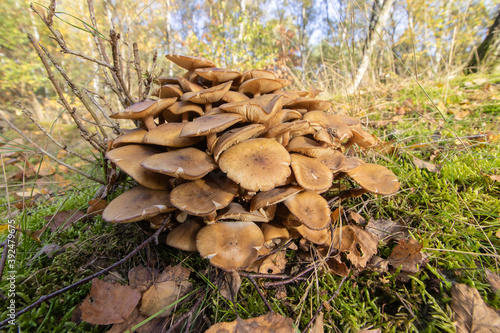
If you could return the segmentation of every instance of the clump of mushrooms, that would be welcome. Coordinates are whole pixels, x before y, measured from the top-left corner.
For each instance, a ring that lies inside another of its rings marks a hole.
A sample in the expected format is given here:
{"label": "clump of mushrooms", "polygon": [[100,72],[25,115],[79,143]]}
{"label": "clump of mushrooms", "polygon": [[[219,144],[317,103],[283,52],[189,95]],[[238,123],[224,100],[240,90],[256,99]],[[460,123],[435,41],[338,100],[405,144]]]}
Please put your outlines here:
{"label": "clump of mushrooms", "polygon": [[352,191],[356,196],[368,192],[383,195],[396,193],[399,189],[398,179],[389,169],[345,154],[353,144],[367,149],[377,144],[377,139],[362,128],[361,123],[355,118],[330,112],[331,102],[315,98],[318,92],[290,91],[283,90],[290,82],[276,77],[271,71],[255,70],[243,72],[218,68],[208,59],[169,54],[167,58],[188,71],[181,77],[159,78],[160,87],[152,94],[158,98],[143,101],[112,115],[112,118],[142,120],[141,127],[123,134],[114,141],[106,155],[108,159],[137,182],[138,186],[120,195],[110,203],[103,213],[104,220],[114,223],[132,222],[147,219],[156,229],[168,213],[175,217],[168,226],[167,245],[186,251],[197,251],[213,265],[227,271],[244,270],[255,263],[259,255],[264,255],[291,237],[302,237],[305,241],[319,245],[331,245],[332,210],[325,196],[339,178],[348,177],[360,186]]}

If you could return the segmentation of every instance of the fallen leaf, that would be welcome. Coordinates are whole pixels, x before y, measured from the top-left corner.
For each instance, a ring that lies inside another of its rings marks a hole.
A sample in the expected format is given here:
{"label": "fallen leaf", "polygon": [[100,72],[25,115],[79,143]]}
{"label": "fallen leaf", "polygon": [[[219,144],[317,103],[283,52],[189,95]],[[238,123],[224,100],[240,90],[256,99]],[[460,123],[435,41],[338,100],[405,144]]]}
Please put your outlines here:
{"label": "fallen leaf", "polygon": [[390,220],[392,219],[379,219],[375,220],[370,220],[365,229],[377,237],[379,242],[381,241],[385,244],[394,239],[400,239],[408,237],[408,232],[406,226],[402,225],[401,222],[395,221]]}
{"label": "fallen leaf", "polygon": [[388,272],[389,261],[378,256],[373,256],[368,265],[367,268],[368,269],[375,272],[380,274]]}
{"label": "fallen leaf", "polygon": [[341,229],[337,228],[334,235],[333,246],[334,248],[347,253],[347,259],[350,260],[353,266],[358,269],[365,268],[371,257],[377,253],[377,246],[378,242],[376,236],[358,227],[349,225],[347,226],[343,226]]}
{"label": "fallen leaf", "polygon": [[486,267],[485,272],[485,276],[493,292],[496,293],[500,290],[500,278],[499,276],[488,269]]}
{"label": "fallen leaf", "polygon": [[412,273],[417,273],[419,270],[418,266],[422,266],[427,259],[428,258],[421,253],[422,245],[416,240],[412,238],[400,240],[388,258],[389,263],[392,267],[397,268],[402,265],[402,271]]}
{"label": "fallen leaf", "polygon": [[166,281],[164,282],[158,282],[153,284],[143,295],[140,310],[142,314],[148,317],[154,315],[165,308],[165,310],[157,316],[159,317],[166,317],[175,309],[171,305],[190,291],[192,288],[191,282],[185,281],[178,283],[174,281]]}
{"label": "fallen leaf", "polygon": [[69,155],[69,153],[68,152],[64,150],[60,150],[57,155],[56,157],[59,159],[63,158]]}
{"label": "fallen leaf", "polygon": [[434,173],[438,173],[442,167],[443,166],[432,164],[434,163],[427,162],[422,160],[415,157],[414,156],[413,161],[414,165],[418,168],[421,169],[425,169],[429,171]]}
{"label": "fallen leaf", "polygon": [[327,265],[331,272],[339,276],[346,277],[348,276],[350,271],[346,264],[341,261],[340,257],[336,256],[331,258],[327,261]]}
{"label": "fallen leaf", "polygon": [[362,226],[366,225],[366,220],[358,213],[353,211],[349,211],[347,214],[348,220],[350,222],[352,222]]}
{"label": "fallen leaf", "polygon": [[89,206],[86,213],[89,216],[101,215],[103,211],[107,206],[108,204],[106,200],[100,199],[93,199],[88,202]]}
{"label": "fallen leaf", "polygon": [[106,325],[123,322],[129,317],[141,298],[141,294],[128,286],[123,286],[117,283],[105,282],[96,278],[92,280],[92,286],[89,294],[80,306],[80,309],[82,314],[81,319],[91,324]]}
{"label": "fallen leaf", "polygon": [[259,273],[268,274],[279,274],[283,272],[286,266],[287,261],[286,258],[286,251],[280,251],[276,253],[268,256],[262,261],[262,262],[259,268]]}
{"label": "fallen leaf", "polygon": [[240,275],[236,272],[221,272],[219,276],[218,282],[217,286],[220,293],[223,297],[232,302],[234,302],[241,286],[241,279]]}
{"label": "fallen leaf", "polygon": [[[114,324],[110,330],[106,333],[126,333],[130,332],[130,328],[136,326],[149,318],[141,314],[137,307],[135,307],[131,315],[123,322]],[[162,332],[164,324],[164,318],[157,317],[150,320],[135,330],[133,332],[144,333],[149,333]]]}
{"label": "fallen leaf", "polygon": [[40,249],[28,262],[32,262],[42,254],[46,254],[48,258],[51,258],[56,254],[63,249],[62,247],[57,244],[47,244]]}
{"label": "fallen leaf", "polygon": [[52,232],[54,232],[60,228],[60,230],[64,230],[70,227],[74,223],[86,217],[86,215],[82,212],[77,209],[66,211],[61,211],[51,216],[45,216],[44,219],[49,223],[49,227]]}
{"label": "fallen leaf", "polygon": [[128,273],[129,284],[131,288],[139,290],[141,293],[144,292],[151,287],[155,279],[158,275],[158,269],[145,267],[142,265],[138,265],[130,270]]}
{"label": "fallen leaf", "polygon": [[266,333],[288,333],[295,332],[295,330],[292,319],[272,312],[268,313],[268,314],[257,317],[244,320],[238,317],[235,321],[218,323],[210,327],[205,333],[249,333],[253,332]]}
{"label": "fallen leaf", "polygon": [[41,176],[49,176],[55,173],[56,172],[56,168],[51,164],[45,160],[40,163],[36,164],[34,167],[35,172],[36,172]]}
{"label": "fallen leaf", "polygon": [[451,306],[455,313],[455,317],[457,329],[457,333],[467,333],[471,332],[478,333],[500,332],[500,315],[499,311],[487,305],[483,300],[477,289],[464,284],[455,283],[451,289],[451,295],[452,299]]}
{"label": "fallen leaf", "polygon": [[489,178],[497,182],[500,182],[500,175],[489,175]]}
{"label": "fallen leaf", "polygon": [[172,281],[180,282],[188,279],[191,273],[191,270],[179,264],[180,265],[173,266],[169,266],[164,269],[161,274],[158,278],[157,282]]}
{"label": "fallen leaf", "polygon": [[320,312],[317,317],[316,316],[315,322],[311,327],[309,331],[309,333],[323,333],[324,331],[324,316],[323,312]]}

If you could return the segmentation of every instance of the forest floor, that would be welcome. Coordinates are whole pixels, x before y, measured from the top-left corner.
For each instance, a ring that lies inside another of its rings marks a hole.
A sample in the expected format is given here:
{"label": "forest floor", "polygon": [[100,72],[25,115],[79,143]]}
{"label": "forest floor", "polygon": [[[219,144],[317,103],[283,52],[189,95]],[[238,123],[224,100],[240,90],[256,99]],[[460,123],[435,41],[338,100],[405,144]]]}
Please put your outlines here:
{"label": "forest floor", "polygon": [[[369,89],[347,99],[333,95],[318,96],[334,100],[334,111],[357,116],[383,143],[373,149],[356,151],[363,159],[387,166],[398,176],[402,186],[398,194],[382,197],[368,194],[343,200],[344,213],[339,223],[358,226],[378,236],[378,251],[371,261],[345,274],[335,267],[325,266],[313,247],[298,246],[298,251],[287,251],[283,261],[285,275],[293,277],[311,265],[316,268],[289,283],[269,284],[276,279],[256,279],[257,287],[242,273],[241,286],[236,297],[223,297],[232,289],[214,281],[223,279],[237,284],[231,276],[223,276],[197,255],[167,248],[161,235],[159,245],[151,243],[125,263],[105,274],[104,280],[131,285],[139,266],[152,267],[179,277],[178,286],[190,283],[186,296],[169,307],[172,314],[165,318],[157,316],[135,320],[129,327],[113,327],[114,333],[132,328],[152,331],[151,325],[168,326],[187,313],[191,332],[203,331],[212,324],[260,316],[269,312],[263,297],[276,313],[292,318],[297,330],[304,330],[312,318],[328,332],[455,332],[457,322],[464,317],[478,327],[498,323],[500,304],[500,143],[500,75],[477,75],[423,84],[424,92],[414,83],[406,81]],[[7,237],[7,221],[14,221],[18,228],[18,242],[15,263],[15,301],[17,312],[41,297],[68,286],[117,262],[135,249],[154,232],[143,222],[116,225],[103,222],[100,216],[89,217],[85,212],[99,185],[92,182],[46,159],[42,162],[29,146],[17,139],[15,131],[3,129],[1,148],[4,185],[0,196],[1,242]],[[105,332],[112,326],[90,324],[80,320],[79,305],[89,293],[92,285],[88,282],[43,303],[15,320],[21,332]],[[48,141],[43,134],[23,119],[13,121],[43,145]],[[66,157],[61,151],[60,158],[69,164],[99,175],[93,165],[74,157]],[[77,134],[73,126],[62,126],[55,131],[79,149]],[[2,303],[7,301],[10,285],[7,268],[0,284]],[[485,313],[484,319],[466,317],[472,313]],[[1,309],[0,320],[7,320],[8,312]],[[94,154],[90,149],[81,149],[80,154]],[[342,180],[338,188],[350,185]],[[322,317],[314,315],[320,306]],[[6,330],[16,332],[18,328],[11,326]],[[184,269],[169,267],[181,264]],[[363,252],[362,241],[358,251]]]}

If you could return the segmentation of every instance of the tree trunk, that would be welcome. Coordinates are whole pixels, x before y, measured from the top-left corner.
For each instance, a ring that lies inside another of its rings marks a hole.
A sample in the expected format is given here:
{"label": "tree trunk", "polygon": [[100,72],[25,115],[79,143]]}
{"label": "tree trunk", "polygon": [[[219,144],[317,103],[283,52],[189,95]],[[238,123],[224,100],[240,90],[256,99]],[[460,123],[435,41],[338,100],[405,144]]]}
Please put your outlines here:
{"label": "tree trunk", "polygon": [[495,20],[492,25],[491,25],[485,38],[474,53],[466,68],[466,73],[469,74],[474,73],[478,71],[480,65],[487,62],[487,58],[493,58],[492,61],[494,62],[499,61],[500,53],[500,7]]}
{"label": "tree trunk", "polygon": [[393,6],[394,0],[374,0],[373,8],[371,18],[369,31],[364,44],[362,60],[357,70],[354,82],[349,92],[353,93],[357,90],[370,64],[371,56],[373,53],[376,43],[378,39],[374,36],[377,32],[381,33],[384,28],[389,17],[390,10]]}

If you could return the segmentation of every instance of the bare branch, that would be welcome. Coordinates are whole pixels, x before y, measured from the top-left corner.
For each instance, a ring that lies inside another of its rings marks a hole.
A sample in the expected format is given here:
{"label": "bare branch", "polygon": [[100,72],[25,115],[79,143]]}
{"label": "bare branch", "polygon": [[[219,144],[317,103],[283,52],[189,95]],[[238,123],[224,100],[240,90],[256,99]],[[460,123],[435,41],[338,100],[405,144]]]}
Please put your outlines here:
{"label": "bare branch", "polygon": [[113,70],[118,80],[119,89],[121,89],[125,94],[128,104],[134,104],[135,102],[134,98],[130,94],[128,90],[124,81],[123,74],[123,69],[121,65],[120,58],[119,46],[120,34],[113,29],[110,29],[110,42],[112,49],[113,66]]}
{"label": "bare branch", "polygon": [[0,112],[0,117],[14,130],[20,134],[23,138],[37,149],[39,153],[47,156],[59,164],[63,165],[69,169],[78,173],[84,177],[104,185],[104,181],[94,177],[93,176],[82,171],[64,162],[41,147],[30,138],[26,135],[18,128],[12,123],[2,114]]}
{"label": "bare branch", "polygon": [[142,99],[142,87],[143,83],[142,74],[142,70],[140,64],[138,46],[134,41],[133,46],[133,50],[134,60],[135,70],[137,74],[138,80],[138,96],[141,101]]}

